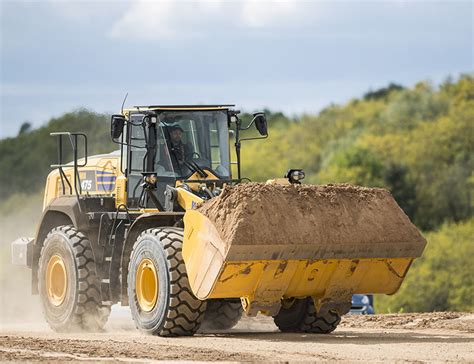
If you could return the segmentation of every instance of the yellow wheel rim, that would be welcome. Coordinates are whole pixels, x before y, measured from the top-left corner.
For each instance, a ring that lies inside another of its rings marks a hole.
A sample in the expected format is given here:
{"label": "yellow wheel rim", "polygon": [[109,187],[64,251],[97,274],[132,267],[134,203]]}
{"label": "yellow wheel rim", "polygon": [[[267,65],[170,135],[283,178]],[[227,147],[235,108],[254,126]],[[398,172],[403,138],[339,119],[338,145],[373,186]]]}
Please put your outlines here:
{"label": "yellow wheel rim", "polygon": [[64,262],[62,258],[58,255],[53,255],[49,260],[46,271],[46,290],[48,297],[49,301],[55,306],[60,306],[63,302],[65,298],[67,289],[67,274]]}
{"label": "yellow wheel rim", "polygon": [[155,266],[151,260],[147,258],[142,259],[138,267],[136,277],[136,294],[139,306],[143,311],[148,312],[152,310],[155,306],[157,301],[159,286],[157,275],[157,272]]}

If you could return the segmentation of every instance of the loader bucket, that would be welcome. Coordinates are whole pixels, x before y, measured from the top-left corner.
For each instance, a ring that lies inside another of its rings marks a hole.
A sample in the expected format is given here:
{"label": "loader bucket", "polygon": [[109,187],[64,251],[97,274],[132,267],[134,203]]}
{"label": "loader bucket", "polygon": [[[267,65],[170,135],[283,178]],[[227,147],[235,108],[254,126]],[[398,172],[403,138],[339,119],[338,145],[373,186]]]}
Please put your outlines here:
{"label": "loader bucket", "polygon": [[316,302],[346,303],[354,293],[380,293],[393,294],[398,290],[414,258],[421,256],[427,242],[400,208],[387,190],[346,185],[274,185],[255,183],[249,183],[226,188],[219,196],[205,202],[197,208],[186,211],[184,218],[185,225],[183,255],[191,287],[195,295],[200,299],[217,298],[241,298],[249,304],[253,303],[255,310],[264,312],[286,298],[312,296]]}

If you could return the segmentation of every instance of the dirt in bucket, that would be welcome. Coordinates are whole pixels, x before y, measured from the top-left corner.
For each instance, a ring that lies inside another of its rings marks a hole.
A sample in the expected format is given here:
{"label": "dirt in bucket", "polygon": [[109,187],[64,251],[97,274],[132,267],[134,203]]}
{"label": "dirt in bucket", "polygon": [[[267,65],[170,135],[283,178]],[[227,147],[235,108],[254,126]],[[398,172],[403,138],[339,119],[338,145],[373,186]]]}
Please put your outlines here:
{"label": "dirt in bucket", "polygon": [[399,244],[401,250],[415,250],[421,254],[426,242],[417,229],[397,204],[389,192],[385,189],[360,187],[347,184],[309,185],[286,185],[255,183],[246,183],[228,187],[217,197],[203,203],[198,210],[212,221],[224,242],[229,245],[271,245],[314,244],[341,248],[345,245],[369,244],[378,244],[382,246],[389,246],[393,254],[393,245]]}

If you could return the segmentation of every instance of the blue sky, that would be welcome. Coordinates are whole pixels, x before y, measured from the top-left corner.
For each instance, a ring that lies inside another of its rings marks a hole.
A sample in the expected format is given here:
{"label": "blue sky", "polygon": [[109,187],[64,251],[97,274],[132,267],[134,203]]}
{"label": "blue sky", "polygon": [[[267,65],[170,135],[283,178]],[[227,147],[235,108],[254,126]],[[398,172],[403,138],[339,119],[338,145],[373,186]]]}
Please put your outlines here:
{"label": "blue sky", "polygon": [[22,122],[29,120],[35,127],[64,112],[83,107],[100,112],[117,112],[125,93],[129,93],[127,105],[186,103],[236,103],[241,110],[252,111],[266,107],[292,114],[318,111],[332,102],[341,103],[393,81],[408,86],[425,79],[438,83],[450,75],[473,71],[473,2],[391,1],[193,1],[1,1],[1,122],[0,137],[15,136]]}

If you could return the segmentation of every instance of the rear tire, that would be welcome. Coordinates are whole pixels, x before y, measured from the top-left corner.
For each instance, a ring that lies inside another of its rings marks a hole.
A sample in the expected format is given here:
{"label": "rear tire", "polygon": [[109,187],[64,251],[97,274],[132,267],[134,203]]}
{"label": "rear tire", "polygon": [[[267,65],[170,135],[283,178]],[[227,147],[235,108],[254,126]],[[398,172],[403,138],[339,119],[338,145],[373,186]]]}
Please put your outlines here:
{"label": "rear tire", "polygon": [[209,299],[211,300],[207,300],[207,307],[202,325],[202,330],[225,330],[230,329],[236,325],[242,317],[243,309],[240,300]]}
{"label": "rear tire", "polygon": [[324,334],[328,334],[335,330],[342,318],[336,313],[331,311],[322,315],[317,314],[312,298],[309,297],[304,299],[295,299],[292,305],[286,308],[282,307],[277,315],[274,317],[274,321],[277,327],[283,332],[300,332]]}
{"label": "rear tire", "polygon": [[131,312],[137,328],[145,333],[163,336],[191,336],[198,330],[206,309],[206,302],[198,299],[193,295],[189,284],[185,266],[182,256],[183,229],[177,228],[155,228],[144,231],[138,238],[134,245],[129,264],[128,279],[128,293]]}
{"label": "rear tire", "polygon": [[39,262],[38,277],[40,298],[42,302],[44,316],[52,329],[59,332],[84,330],[89,331],[100,331],[105,324],[110,313],[110,307],[102,305],[99,279],[96,272],[96,267],[90,243],[86,236],[71,225],[57,227],[51,230],[45,240],[41,252]]}

